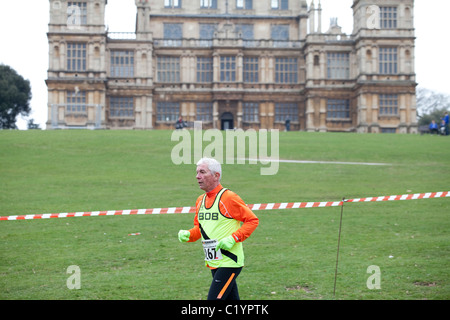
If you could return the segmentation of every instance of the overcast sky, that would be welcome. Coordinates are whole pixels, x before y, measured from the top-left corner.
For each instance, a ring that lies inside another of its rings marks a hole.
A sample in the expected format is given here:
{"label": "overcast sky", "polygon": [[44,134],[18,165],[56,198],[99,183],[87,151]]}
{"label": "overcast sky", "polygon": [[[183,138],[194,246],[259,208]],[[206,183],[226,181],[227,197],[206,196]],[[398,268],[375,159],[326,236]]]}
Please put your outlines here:
{"label": "overcast sky", "polygon": [[[47,88],[45,82],[48,66],[48,45],[47,36],[49,17],[49,0],[0,0],[0,64],[5,64],[10,66],[31,83],[33,97],[31,101],[32,112],[29,116],[44,129],[47,118]],[[416,0],[414,13],[416,34],[415,67],[419,86],[450,95],[450,84],[448,80],[450,74],[449,47],[450,0]],[[134,0],[108,0],[106,12],[106,22],[111,32],[134,32],[136,8]],[[353,26],[352,0],[321,0],[323,12],[322,21],[322,31],[328,30],[330,17],[336,17],[344,33],[351,34]],[[19,129],[26,128],[26,121],[18,121]],[[309,6],[312,0],[307,0]]]}

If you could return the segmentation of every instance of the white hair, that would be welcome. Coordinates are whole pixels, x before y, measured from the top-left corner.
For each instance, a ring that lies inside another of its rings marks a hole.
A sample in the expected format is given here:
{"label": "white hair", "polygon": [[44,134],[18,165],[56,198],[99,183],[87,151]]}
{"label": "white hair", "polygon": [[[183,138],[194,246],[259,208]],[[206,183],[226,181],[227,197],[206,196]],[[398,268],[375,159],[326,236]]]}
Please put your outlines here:
{"label": "white hair", "polygon": [[219,173],[220,174],[219,178],[219,182],[222,176],[221,164],[216,160],[212,158],[208,158],[204,157],[206,158],[202,158],[197,162],[197,166],[198,166],[202,164],[207,164],[208,168],[214,176],[215,173]]}

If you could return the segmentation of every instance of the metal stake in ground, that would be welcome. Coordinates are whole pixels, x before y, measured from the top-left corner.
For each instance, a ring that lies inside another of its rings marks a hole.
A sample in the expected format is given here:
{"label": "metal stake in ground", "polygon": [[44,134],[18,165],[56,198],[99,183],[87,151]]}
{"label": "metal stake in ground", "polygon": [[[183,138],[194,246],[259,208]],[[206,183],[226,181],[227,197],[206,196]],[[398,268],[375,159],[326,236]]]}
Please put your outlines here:
{"label": "metal stake in ground", "polygon": [[338,266],[339,255],[340,243],[341,233],[342,225],[343,211],[345,199],[345,196],[342,200],[341,211],[340,220],[339,231],[338,240],[337,251],[336,264],[334,282],[334,291],[333,293],[335,297],[336,287],[337,274]]}

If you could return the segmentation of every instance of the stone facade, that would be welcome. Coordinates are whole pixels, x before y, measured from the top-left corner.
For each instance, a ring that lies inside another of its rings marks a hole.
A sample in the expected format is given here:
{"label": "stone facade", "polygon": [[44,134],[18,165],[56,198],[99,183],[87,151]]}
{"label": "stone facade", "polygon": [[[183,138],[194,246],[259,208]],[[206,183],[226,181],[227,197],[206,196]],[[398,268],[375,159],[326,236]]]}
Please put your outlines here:
{"label": "stone facade", "polygon": [[109,33],[104,24],[106,0],[82,0],[72,1],[50,0],[48,90],[48,117],[47,128],[171,129],[180,116],[187,122],[202,121],[203,128],[284,129],[288,118],[291,130],[323,131],[417,133],[415,94],[413,0],[353,0],[354,26],[352,35],[343,34],[335,18],[331,20],[328,30],[322,30],[322,10],[320,2],[307,4],[304,0],[136,0],[136,33]]}

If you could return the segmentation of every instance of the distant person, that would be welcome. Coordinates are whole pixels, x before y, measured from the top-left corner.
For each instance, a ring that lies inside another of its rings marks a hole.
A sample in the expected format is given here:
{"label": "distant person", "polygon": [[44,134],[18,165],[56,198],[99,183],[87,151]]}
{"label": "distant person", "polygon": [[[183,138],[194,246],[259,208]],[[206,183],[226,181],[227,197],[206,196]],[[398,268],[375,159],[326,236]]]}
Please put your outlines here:
{"label": "distant person", "polygon": [[446,130],[447,132],[447,127],[445,123],[445,120],[442,120],[441,123],[440,127],[440,131],[441,135],[447,135]]}
{"label": "distant person", "polygon": [[285,131],[290,131],[290,120],[288,117],[285,122]]}
{"label": "distant person", "polygon": [[434,121],[436,120],[432,120],[432,121],[429,126],[430,134],[437,134],[439,133],[439,129],[438,124]]}
{"label": "distant person", "polygon": [[180,116],[176,123],[175,127],[177,128],[175,129],[184,129],[182,128],[186,127],[186,125],[183,120],[181,116]]}
{"label": "distant person", "polygon": [[441,120],[444,122],[445,126],[445,135],[449,135],[449,115],[447,111],[444,116]]}

